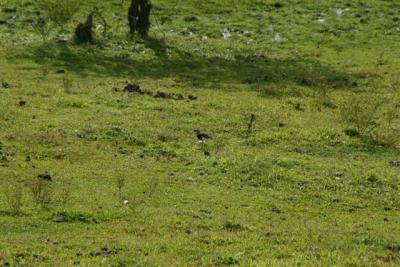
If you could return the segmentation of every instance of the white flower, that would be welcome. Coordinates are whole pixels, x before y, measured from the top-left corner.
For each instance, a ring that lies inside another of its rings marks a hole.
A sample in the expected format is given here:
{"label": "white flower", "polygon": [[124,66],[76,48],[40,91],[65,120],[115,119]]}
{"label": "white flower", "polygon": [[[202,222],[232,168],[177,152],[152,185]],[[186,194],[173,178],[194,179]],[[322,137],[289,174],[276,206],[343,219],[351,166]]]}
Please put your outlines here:
{"label": "white flower", "polygon": [[336,15],[338,16],[342,16],[344,12],[344,10],[340,8],[335,8]]}
{"label": "white flower", "polygon": [[222,35],[222,36],[224,40],[228,40],[231,36],[231,35],[228,29],[226,28],[224,28]]}
{"label": "white flower", "polygon": [[282,42],[286,40],[286,39],[282,37],[279,33],[276,33],[273,39],[273,41],[278,42]]}

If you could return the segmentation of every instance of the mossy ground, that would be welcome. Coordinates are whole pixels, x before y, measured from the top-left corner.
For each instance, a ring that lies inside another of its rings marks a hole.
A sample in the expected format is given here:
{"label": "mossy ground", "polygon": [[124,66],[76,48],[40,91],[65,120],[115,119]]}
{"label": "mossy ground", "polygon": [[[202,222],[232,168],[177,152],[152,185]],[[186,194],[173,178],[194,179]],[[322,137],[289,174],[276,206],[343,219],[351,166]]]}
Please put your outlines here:
{"label": "mossy ground", "polygon": [[[194,1],[154,0],[153,26],[148,39],[130,38],[125,17],[128,1],[85,1],[81,12],[65,30],[69,39],[75,23],[97,4],[111,27],[105,34],[97,27],[95,45],[58,44],[59,34],[56,30],[44,43],[26,21],[35,17],[30,1],[4,0],[2,6],[17,6],[16,14],[1,13],[0,18],[8,21],[0,27],[0,79],[9,85],[0,87],[0,183],[6,192],[17,182],[23,184],[23,206],[19,216],[11,213],[5,191],[0,202],[0,255],[16,266],[60,266],[76,264],[87,266],[206,266],[232,265],[253,266],[394,266],[400,265],[400,195],[399,187],[400,169],[388,163],[400,159],[399,147],[385,144],[370,136],[349,137],[344,131],[347,127],[340,118],[340,111],[348,98],[359,95],[386,100],[380,114],[399,111],[400,61],[400,18],[398,1],[280,1],[247,0]],[[29,185],[41,173],[51,173],[52,200],[45,209],[34,207]],[[128,80],[147,90],[197,96],[197,100],[170,100],[121,91]],[[192,131],[197,128],[211,135],[212,139],[201,145]],[[251,113],[257,115],[252,131],[248,135],[247,128]],[[220,36],[225,27],[232,35],[227,41]],[[55,223],[53,218],[62,213],[67,222]],[[126,182],[120,192],[117,186],[118,177]]]}

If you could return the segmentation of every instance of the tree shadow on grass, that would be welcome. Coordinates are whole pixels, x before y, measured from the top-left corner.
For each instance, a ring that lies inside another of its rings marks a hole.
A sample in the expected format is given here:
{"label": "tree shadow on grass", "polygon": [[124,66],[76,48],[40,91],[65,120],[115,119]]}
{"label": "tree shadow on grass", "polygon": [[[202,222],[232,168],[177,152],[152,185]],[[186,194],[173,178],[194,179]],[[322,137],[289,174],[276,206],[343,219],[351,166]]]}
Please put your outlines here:
{"label": "tree shadow on grass", "polygon": [[273,59],[256,56],[243,56],[239,55],[232,59],[214,56],[210,57],[182,50],[178,47],[171,47],[159,40],[149,38],[144,42],[145,46],[153,51],[154,57],[147,58],[134,52],[118,51],[102,49],[95,46],[86,46],[45,44],[34,49],[31,54],[34,61],[40,64],[46,64],[51,67],[58,68],[63,68],[69,72],[81,76],[107,77],[111,78],[160,79],[171,77],[180,83],[194,87],[213,87],[242,84],[274,83],[278,85],[295,84],[303,86],[316,87],[344,88],[356,85],[352,76],[323,65],[317,61],[299,58]]}

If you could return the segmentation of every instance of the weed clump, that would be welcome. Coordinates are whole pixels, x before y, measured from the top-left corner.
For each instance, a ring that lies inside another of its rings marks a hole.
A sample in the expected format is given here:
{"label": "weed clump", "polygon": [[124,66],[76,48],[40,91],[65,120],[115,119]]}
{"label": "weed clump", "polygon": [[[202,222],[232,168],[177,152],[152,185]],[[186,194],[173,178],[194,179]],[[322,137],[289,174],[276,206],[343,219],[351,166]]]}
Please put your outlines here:
{"label": "weed clump", "polygon": [[21,209],[23,205],[23,186],[20,182],[16,181],[12,181],[5,184],[4,190],[4,194],[8,208],[13,215],[17,215],[21,213]]}
{"label": "weed clump", "polygon": [[357,136],[370,138],[376,142],[386,145],[396,147],[399,143],[400,132],[399,123],[399,115],[398,108],[389,106],[388,104],[384,106],[385,100],[377,97],[358,95],[353,95],[343,103],[340,109],[340,118],[345,127],[344,133],[351,137],[357,137]]}
{"label": "weed clump", "polygon": [[134,213],[138,212],[140,207],[141,207],[146,204],[146,202],[150,199],[156,194],[157,190],[160,185],[160,180],[157,178],[153,178],[147,183],[142,187],[140,191],[136,191],[133,195],[133,196],[128,197],[127,201],[126,203],[129,209]]}
{"label": "weed clump", "polygon": [[42,178],[43,177],[37,177],[33,178],[28,184],[28,186],[32,194],[33,202],[37,208],[38,207],[39,207],[43,209],[46,209],[51,202],[52,201],[53,193],[53,188],[51,182],[51,180]]}
{"label": "weed clump", "polygon": [[360,95],[354,95],[345,100],[340,109],[340,118],[345,125],[349,132],[352,136],[361,135],[367,135],[377,128],[378,125],[377,120],[378,112],[383,103],[378,99]]}
{"label": "weed clump", "polygon": [[81,5],[81,1],[77,0],[66,0],[62,1],[54,0],[37,0],[36,3],[38,7],[53,23],[62,28],[68,23],[79,10]]}

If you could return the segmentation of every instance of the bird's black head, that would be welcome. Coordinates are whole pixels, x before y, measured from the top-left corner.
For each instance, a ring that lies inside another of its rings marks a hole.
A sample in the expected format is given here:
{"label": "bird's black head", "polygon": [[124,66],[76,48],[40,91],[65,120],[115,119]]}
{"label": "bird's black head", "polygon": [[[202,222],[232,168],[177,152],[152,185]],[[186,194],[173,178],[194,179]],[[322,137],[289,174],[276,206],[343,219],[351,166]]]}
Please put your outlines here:
{"label": "bird's black head", "polygon": [[193,131],[198,134],[200,133],[200,130],[198,129],[194,129]]}

